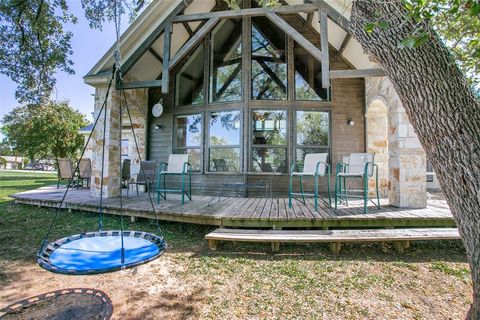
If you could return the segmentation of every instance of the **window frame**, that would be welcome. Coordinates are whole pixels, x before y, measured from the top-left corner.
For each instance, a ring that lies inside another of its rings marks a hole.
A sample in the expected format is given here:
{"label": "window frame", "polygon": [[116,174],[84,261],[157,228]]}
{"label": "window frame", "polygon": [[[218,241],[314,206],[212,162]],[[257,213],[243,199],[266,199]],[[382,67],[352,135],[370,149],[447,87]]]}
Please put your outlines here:
{"label": "window frame", "polygon": [[[290,112],[288,107],[275,106],[267,107],[256,106],[249,109],[249,134],[247,138],[249,141],[248,156],[249,154],[248,165],[248,171],[252,173],[259,174],[271,174],[270,172],[256,171],[253,170],[254,166],[253,163],[253,148],[264,148],[281,149],[285,149],[286,158],[286,162],[287,172],[279,172],[282,174],[288,174],[288,170],[290,154],[289,150],[290,130]],[[286,122],[285,145],[253,144],[253,134],[254,130],[253,123],[253,113],[257,111],[284,111],[286,116]]]}
{"label": "window frame", "polygon": [[[244,84],[246,80],[245,77],[246,77],[244,68],[245,50],[246,50],[244,41],[244,37],[243,33],[245,20],[240,18],[241,20],[241,27],[240,43],[242,51],[240,55],[240,79],[241,83],[240,94],[240,99],[236,100],[224,101],[214,101],[211,96],[213,93],[212,82],[213,58],[212,54],[213,48],[212,41],[213,43],[213,35],[212,33],[218,24],[208,33],[202,41],[206,43],[205,50],[209,50],[205,55],[206,59],[205,61],[206,65],[205,72],[206,72],[205,77],[206,80],[204,85],[208,93],[206,93],[206,98],[203,105],[216,105],[223,104],[240,103],[244,102]],[[219,23],[223,20],[233,20],[236,18],[227,18],[220,19]]]}
{"label": "window frame", "polygon": [[[329,154],[328,158],[327,163],[332,164],[332,109],[320,108],[295,108],[293,111],[293,119],[294,123],[293,128],[293,137],[292,142],[293,150],[292,159],[295,163],[296,166],[299,161],[297,158],[297,150],[306,149],[328,149],[328,154]],[[299,112],[322,112],[328,114],[328,145],[302,145],[298,144],[298,131],[297,126],[298,120],[297,113]]]}
{"label": "window frame", "polygon": [[[176,150],[181,150],[198,149],[200,152],[200,162],[199,166],[200,170],[191,172],[199,174],[203,173],[204,163],[204,159],[203,154],[204,150],[203,145],[204,147],[204,111],[199,112],[177,113],[173,114],[173,124],[172,129],[173,127],[172,140],[172,146],[171,153],[176,154]],[[201,127],[200,132],[200,142],[199,146],[191,146],[179,147],[175,144],[177,144],[177,138],[176,121],[178,117],[185,117],[192,116],[195,115],[200,115],[201,118],[200,123]]]}
{"label": "window frame", "polygon": [[[225,172],[216,172],[210,170],[210,149],[224,149],[228,148],[235,149],[239,149],[239,159],[238,172],[243,172],[243,144],[244,136],[243,123],[244,125],[243,116],[243,110],[240,108],[231,107],[233,108],[221,109],[206,110],[204,137],[205,135],[205,151],[203,155],[206,160],[204,167],[205,172],[213,174],[222,174]],[[212,113],[232,112],[233,111],[238,111],[240,116],[239,141],[239,145],[216,145],[214,146],[210,144],[210,121]]]}
{"label": "window frame", "polygon": [[267,37],[265,36],[259,28],[254,25],[253,21],[255,17],[250,18],[249,33],[249,49],[248,47],[249,70],[245,70],[248,72],[248,79],[249,83],[245,85],[249,87],[249,92],[248,101],[269,101],[274,102],[285,101],[289,101],[290,97],[289,93],[293,85],[289,83],[290,79],[289,75],[291,71],[290,64],[290,58],[291,56],[290,51],[289,40],[290,36],[285,32],[275,25],[276,24],[271,23],[274,27],[280,30],[284,33],[285,49],[285,60],[284,64],[286,69],[286,74],[285,97],[282,99],[258,99],[254,98],[253,94],[254,90],[253,75],[253,68],[254,64],[253,55],[253,43],[252,39],[253,35],[253,28],[255,27],[262,36],[264,38],[268,41]]}

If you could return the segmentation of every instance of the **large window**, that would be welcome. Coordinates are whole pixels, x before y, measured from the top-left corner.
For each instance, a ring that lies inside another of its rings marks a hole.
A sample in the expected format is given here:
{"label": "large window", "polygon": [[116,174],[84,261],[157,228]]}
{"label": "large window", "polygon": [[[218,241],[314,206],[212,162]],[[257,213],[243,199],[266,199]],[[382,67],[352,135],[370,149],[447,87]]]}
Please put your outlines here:
{"label": "large window", "polygon": [[299,168],[303,170],[303,163],[306,154],[313,153],[330,153],[330,146],[329,129],[330,125],[329,116],[329,112],[315,111],[296,111],[296,161]]}
{"label": "large window", "polygon": [[295,79],[295,100],[329,100],[329,90],[322,88],[322,80],[321,63],[312,56],[302,47],[295,42],[294,47],[294,57]]}
{"label": "large window", "polygon": [[203,104],[204,102],[204,45],[200,44],[182,66],[176,74],[175,79],[175,104],[178,106]]}
{"label": "large window", "polygon": [[241,139],[240,134],[241,130],[240,111],[236,110],[232,111],[214,112],[210,113],[209,128],[209,171],[217,172],[236,171],[240,171],[240,143]]}
{"label": "large window", "polygon": [[257,110],[252,112],[252,170],[256,172],[270,172],[274,171],[281,172],[287,172],[287,110]]}
{"label": "large window", "polygon": [[192,166],[192,171],[201,171],[202,124],[202,118],[200,114],[195,114],[191,115],[183,115],[175,117],[174,147],[174,153],[187,154],[189,155],[189,161]]}
{"label": "large window", "polygon": [[211,61],[210,80],[210,102],[219,102],[236,101],[241,100],[242,96],[242,19],[230,19],[228,20],[222,20],[211,33],[211,50],[210,57]]}
{"label": "large window", "polygon": [[[309,153],[331,153],[330,121],[331,107],[330,90],[322,87],[321,63],[265,16],[255,16],[250,19],[251,25],[243,25],[244,18],[222,18],[197,46],[193,48],[176,68],[174,77],[175,93],[172,103],[176,108],[174,122],[173,153],[187,153],[194,170],[200,172],[224,172],[243,171],[288,173],[290,160],[297,162],[302,170],[305,155]],[[250,1],[252,8],[259,6],[258,0]],[[165,97],[168,102],[171,97]]]}
{"label": "large window", "polygon": [[251,51],[252,93],[252,99],[267,100],[283,100],[287,99],[287,49],[285,33],[274,25],[265,17],[254,17],[252,21]]}

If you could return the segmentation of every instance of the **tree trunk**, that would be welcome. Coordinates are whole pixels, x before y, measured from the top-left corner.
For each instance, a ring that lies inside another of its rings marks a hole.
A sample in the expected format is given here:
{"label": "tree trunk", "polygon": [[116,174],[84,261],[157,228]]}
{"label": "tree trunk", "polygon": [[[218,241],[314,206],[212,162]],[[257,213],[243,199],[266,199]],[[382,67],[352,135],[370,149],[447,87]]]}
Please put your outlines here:
{"label": "tree trunk", "polygon": [[[382,66],[400,98],[408,116],[434,168],[461,235],[467,254],[473,282],[473,302],[466,319],[480,320],[480,103],[447,49],[425,22],[417,23],[408,19],[407,15],[399,0],[386,1],[370,0],[357,0],[353,2],[350,30],[371,58]],[[403,39],[412,34],[415,27],[432,35],[427,42],[413,49],[407,48],[401,49],[397,46]],[[365,32],[365,24],[385,21],[390,26],[385,30],[376,27],[374,32]]]}

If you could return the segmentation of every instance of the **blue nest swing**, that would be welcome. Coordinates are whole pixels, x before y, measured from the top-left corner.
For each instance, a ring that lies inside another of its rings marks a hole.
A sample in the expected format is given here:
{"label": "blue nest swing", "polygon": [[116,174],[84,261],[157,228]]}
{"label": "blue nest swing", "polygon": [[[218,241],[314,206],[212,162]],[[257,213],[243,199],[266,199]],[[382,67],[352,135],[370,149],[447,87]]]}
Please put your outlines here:
{"label": "blue nest swing", "polygon": [[[100,183],[100,193],[98,231],[73,235],[49,242],[48,239],[61,208],[71,187],[69,184],[56,211],[46,236],[38,252],[37,259],[38,264],[45,269],[53,272],[65,274],[95,274],[109,272],[139,265],[150,261],[160,256],[166,250],[167,246],[163,236],[158,236],[147,232],[123,230],[122,194],[120,199],[121,230],[106,231],[102,230],[103,224],[103,178],[104,164],[102,160],[102,169]],[[112,83],[119,68],[114,66],[104,102],[94,123],[92,131],[77,163],[74,173],[78,172],[79,164],[100,117],[104,111],[104,122],[107,106],[107,99]],[[120,75],[118,82],[123,93],[123,99],[120,99],[120,111],[122,107],[122,100],[125,100],[125,110],[131,123],[132,123],[129,109],[123,87],[123,83]],[[159,234],[161,233],[152,198],[148,191],[152,210],[154,214]],[[133,126],[131,126],[137,152],[140,159],[140,154]],[[120,112],[120,123],[122,123],[122,112]],[[105,142],[105,128],[102,135]],[[122,182],[120,178],[119,185],[121,190]],[[103,154],[105,151],[105,145],[103,145]],[[145,175],[145,171],[139,173]],[[123,161],[120,156],[119,162]]]}
{"label": "blue nest swing", "polygon": [[123,231],[118,230],[114,231],[108,231],[90,232],[66,237],[50,243],[43,248],[38,257],[37,261],[41,267],[53,272],[67,274],[92,274],[110,272],[139,265],[150,261],[161,255],[166,250],[166,244],[163,238],[147,232],[131,231]]}

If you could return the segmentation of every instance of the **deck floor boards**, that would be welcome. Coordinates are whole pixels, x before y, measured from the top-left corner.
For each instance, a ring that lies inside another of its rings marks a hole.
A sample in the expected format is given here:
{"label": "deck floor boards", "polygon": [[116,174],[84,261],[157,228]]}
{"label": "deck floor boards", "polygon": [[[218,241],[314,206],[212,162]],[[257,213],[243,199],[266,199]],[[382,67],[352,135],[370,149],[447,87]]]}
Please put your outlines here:
{"label": "deck floor boards", "polygon": [[[455,225],[446,201],[438,197],[430,201],[427,207],[422,209],[398,208],[390,206],[387,199],[381,199],[381,210],[370,204],[368,208],[368,213],[364,214],[362,200],[349,200],[349,206],[339,205],[337,210],[331,208],[323,202],[319,200],[318,212],[314,210],[314,200],[307,197],[305,206],[301,200],[293,199],[292,208],[288,208],[288,198],[282,197],[273,199],[265,198],[249,198],[225,197],[221,198],[194,194],[192,202],[185,198],[185,204],[181,206],[181,196],[174,194],[168,194],[167,200],[161,199],[160,204],[156,204],[156,194],[151,194],[158,219],[227,226],[248,227],[278,227],[282,228],[297,227],[319,227],[323,228],[336,227],[404,227],[408,226],[427,227],[443,227]],[[29,204],[57,208],[66,190],[51,186],[12,195],[18,203]],[[129,198],[123,198],[123,214],[132,216],[147,217],[154,217],[148,195],[142,192],[137,197],[136,192],[131,192]],[[64,208],[71,208],[77,210],[98,211],[99,198],[90,197],[90,191],[86,189],[70,190],[65,200]],[[120,197],[103,200],[107,213],[119,214]]]}

